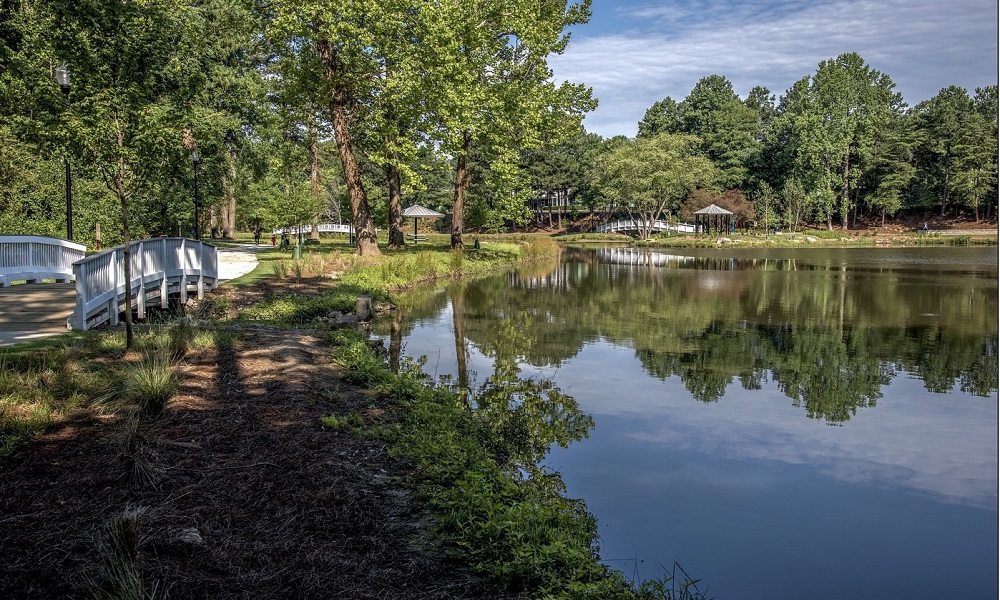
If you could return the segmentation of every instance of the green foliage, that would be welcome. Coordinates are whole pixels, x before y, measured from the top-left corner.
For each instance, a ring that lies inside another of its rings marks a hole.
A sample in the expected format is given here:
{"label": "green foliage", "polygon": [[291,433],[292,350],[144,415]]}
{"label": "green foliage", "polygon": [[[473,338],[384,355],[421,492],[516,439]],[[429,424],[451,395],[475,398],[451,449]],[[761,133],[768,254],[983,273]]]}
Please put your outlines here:
{"label": "green foliage", "polygon": [[359,432],[365,424],[363,416],[355,412],[340,416],[331,414],[324,416],[320,419],[323,426],[334,431]]}
{"label": "green foliage", "polygon": [[614,198],[621,210],[632,216],[640,225],[640,238],[650,238],[654,221],[679,210],[684,199],[696,188],[709,186],[714,182],[715,173],[712,162],[697,153],[698,138],[676,134],[660,134],[654,137],[641,137],[621,143],[601,158],[599,184],[605,197]]}
{"label": "green foliage", "polygon": [[103,378],[90,368],[86,355],[71,348],[63,347],[35,350],[29,346],[16,350],[0,349],[0,460],[12,453],[16,447],[30,436],[61,422],[78,408],[87,404],[90,399],[102,393],[105,386]]}
{"label": "green foliage", "polygon": [[[570,404],[550,386],[510,380],[501,372],[478,394],[491,408],[469,409],[458,392],[446,386],[431,387],[415,368],[405,368],[400,375],[393,375],[368,345],[354,334],[342,333],[334,357],[347,366],[355,381],[376,382],[385,393],[399,393],[393,398],[404,407],[403,421],[385,432],[395,456],[404,456],[414,465],[424,495],[435,509],[439,535],[453,546],[477,572],[510,593],[542,598],[637,598],[637,593],[620,574],[600,564],[595,553],[596,523],[580,502],[564,498],[564,487],[558,476],[522,462],[531,469],[524,475],[510,461],[514,455],[527,462],[540,453],[538,447],[523,453],[505,445],[491,421],[505,412],[499,399],[505,392],[533,395],[538,403],[546,392],[554,406]],[[531,442],[545,443],[546,433]],[[526,425],[522,430],[535,431],[535,427]],[[528,441],[522,437],[514,446]]]}

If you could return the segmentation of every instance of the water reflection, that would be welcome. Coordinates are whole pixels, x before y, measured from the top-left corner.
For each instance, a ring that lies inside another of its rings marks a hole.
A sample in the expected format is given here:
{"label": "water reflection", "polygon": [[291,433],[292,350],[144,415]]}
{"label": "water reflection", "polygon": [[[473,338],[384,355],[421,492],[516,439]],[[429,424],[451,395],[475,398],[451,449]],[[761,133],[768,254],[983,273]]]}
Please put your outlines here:
{"label": "water reflection", "polygon": [[[480,347],[492,343],[512,312],[530,315],[523,325],[523,358],[531,365],[557,365],[574,357],[586,343],[603,339],[632,348],[647,373],[662,380],[677,376],[696,400],[714,403],[736,382],[747,390],[760,389],[762,382],[771,381],[809,417],[835,424],[848,420],[861,409],[876,406],[882,388],[904,371],[920,378],[929,391],[946,392],[957,385],[964,392],[985,397],[997,388],[997,281],[978,277],[937,278],[929,287],[926,274],[916,277],[881,273],[876,279],[866,272],[797,270],[804,261],[776,259],[740,259],[665,255],[648,260],[652,253],[620,249],[572,255],[551,272],[529,277],[516,273],[471,284],[463,295],[464,335]],[[699,267],[675,269],[661,268],[667,264]],[[634,260],[625,265],[607,260]]]}
{"label": "water reflection", "polygon": [[[641,556],[651,563],[677,560],[711,584],[716,597],[753,597],[764,589],[775,598],[936,597],[957,589],[968,597],[995,596],[997,467],[997,274],[995,249],[953,252],[937,249],[886,254],[827,251],[726,256],[702,250],[610,262],[608,255],[586,250],[568,250],[559,263],[403,298],[404,317],[396,330],[405,354],[433,356],[434,371],[454,369],[479,393],[478,372],[489,376],[501,425],[519,405],[503,404],[524,374],[546,373],[580,401],[565,405],[570,415],[591,414],[597,423],[562,421],[563,432],[591,433],[588,441],[548,457],[563,474],[573,496],[583,497],[602,524],[606,559]],[[517,415],[514,440],[559,413]],[[942,570],[955,575],[948,584],[933,574]],[[545,452],[527,446],[522,456],[540,456]],[[850,563],[853,576],[844,579],[840,566]],[[387,335],[392,324],[376,324]]]}

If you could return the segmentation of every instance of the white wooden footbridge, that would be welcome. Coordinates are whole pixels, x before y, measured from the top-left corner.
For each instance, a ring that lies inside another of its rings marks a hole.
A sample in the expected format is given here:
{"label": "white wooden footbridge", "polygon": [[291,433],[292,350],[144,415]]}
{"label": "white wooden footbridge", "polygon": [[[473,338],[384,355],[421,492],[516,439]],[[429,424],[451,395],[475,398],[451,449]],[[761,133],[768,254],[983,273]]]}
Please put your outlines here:
{"label": "white wooden footbridge", "polygon": [[196,240],[184,238],[154,238],[135,241],[130,246],[131,280],[126,284],[124,273],[124,248],[120,246],[88,256],[84,246],[56,238],[26,235],[0,236],[0,331],[50,331],[55,328],[85,330],[103,323],[117,324],[125,308],[126,289],[131,289],[133,300],[132,308],[139,318],[144,318],[148,307],[155,305],[166,308],[172,295],[184,302],[193,294],[200,298],[204,292],[215,288],[218,283],[218,255],[215,246]]}
{"label": "white wooden footbridge", "polygon": [[[632,233],[641,231],[640,222],[634,219],[626,219],[606,223],[596,226],[595,231],[599,233]],[[661,220],[653,220],[651,231],[654,233],[666,232],[691,233],[695,233],[696,229],[694,225],[683,223],[671,223]]]}

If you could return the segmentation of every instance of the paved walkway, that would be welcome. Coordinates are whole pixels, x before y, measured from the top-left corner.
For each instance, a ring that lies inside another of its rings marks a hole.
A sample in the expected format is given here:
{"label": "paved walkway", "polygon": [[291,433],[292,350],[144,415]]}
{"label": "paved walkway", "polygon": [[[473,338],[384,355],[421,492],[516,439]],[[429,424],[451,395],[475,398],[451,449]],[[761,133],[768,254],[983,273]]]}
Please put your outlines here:
{"label": "paved walkway", "polygon": [[[76,299],[75,284],[23,284],[0,288],[0,347],[40,338],[52,336],[67,332],[67,320],[72,313]],[[263,245],[240,244],[218,249],[219,282],[231,280],[253,271],[258,263],[255,253],[270,246]]]}

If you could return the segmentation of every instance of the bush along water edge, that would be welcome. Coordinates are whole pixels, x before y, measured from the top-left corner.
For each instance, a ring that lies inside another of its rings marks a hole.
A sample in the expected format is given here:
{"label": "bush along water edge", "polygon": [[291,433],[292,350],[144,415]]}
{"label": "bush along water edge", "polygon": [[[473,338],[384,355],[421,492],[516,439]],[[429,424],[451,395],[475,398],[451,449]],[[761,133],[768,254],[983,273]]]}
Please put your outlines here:
{"label": "bush along water edge", "polygon": [[[367,435],[376,435],[388,443],[391,455],[409,465],[416,488],[434,517],[436,539],[502,593],[528,598],[660,600],[703,597],[690,579],[680,581],[667,574],[657,580],[635,584],[600,561],[597,522],[581,500],[569,499],[560,476],[530,461],[544,454],[532,433],[562,445],[584,436],[593,423],[579,412],[574,401],[547,382],[488,382],[473,395],[452,385],[447,379],[435,382],[421,372],[419,363],[404,364],[396,374],[389,370],[385,360],[360,332],[342,330],[332,333],[335,362],[347,369],[346,382],[372,389],[395,408],[399,418],[390,424],[368,425]],[[540,423],[532,416],[576,413],[568,421]],[[495,396],[514,390],[519,400],[497,404]],[[558,408],[545,412],[544,402],[560,403]]]}

